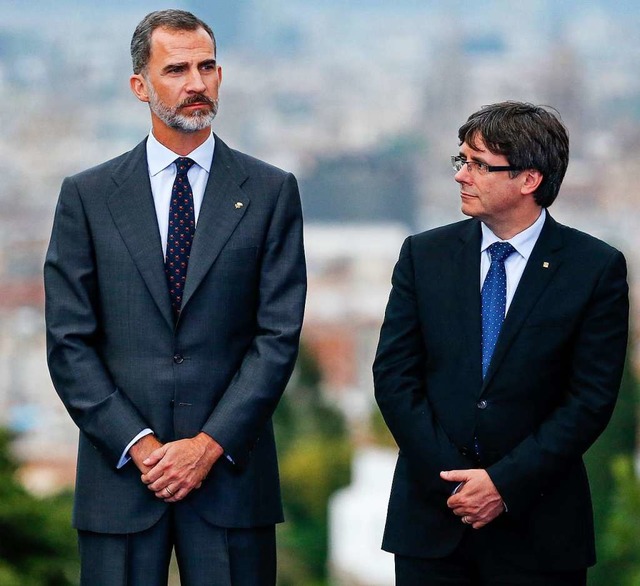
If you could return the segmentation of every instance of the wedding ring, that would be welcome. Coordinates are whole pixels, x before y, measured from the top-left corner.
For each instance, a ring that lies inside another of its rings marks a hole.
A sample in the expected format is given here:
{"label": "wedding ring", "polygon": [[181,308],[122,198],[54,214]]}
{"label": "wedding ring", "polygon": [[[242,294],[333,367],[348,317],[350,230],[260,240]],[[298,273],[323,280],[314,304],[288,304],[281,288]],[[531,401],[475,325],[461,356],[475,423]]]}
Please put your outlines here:
{"label": "wedding ring", "polygon": [[171,496],[174,496],[174,493],[167,487],[169,486],[165,487],[165,491]]}
{"label": "wedding ring", "polygon": [[463,516],[461,520],[463,524],[471,524],[468,516]]}

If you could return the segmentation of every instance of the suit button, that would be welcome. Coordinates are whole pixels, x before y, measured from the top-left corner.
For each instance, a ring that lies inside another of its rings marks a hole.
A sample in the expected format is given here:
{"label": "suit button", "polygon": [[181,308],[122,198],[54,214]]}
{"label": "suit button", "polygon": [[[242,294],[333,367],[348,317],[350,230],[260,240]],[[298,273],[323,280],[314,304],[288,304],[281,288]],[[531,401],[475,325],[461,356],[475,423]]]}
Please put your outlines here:
{"label": "suit button", "polygon": [[487,409],[485,408],[489,405],[488,404],[486,400],[482,400],[477,403],[477,408],[480,409]]}
{"label": "suit button", "polygon": [[177,364],[181,364],[184,362],[184,358],[183,356],[179,354],[175,354],[173,358],[173,361]]}

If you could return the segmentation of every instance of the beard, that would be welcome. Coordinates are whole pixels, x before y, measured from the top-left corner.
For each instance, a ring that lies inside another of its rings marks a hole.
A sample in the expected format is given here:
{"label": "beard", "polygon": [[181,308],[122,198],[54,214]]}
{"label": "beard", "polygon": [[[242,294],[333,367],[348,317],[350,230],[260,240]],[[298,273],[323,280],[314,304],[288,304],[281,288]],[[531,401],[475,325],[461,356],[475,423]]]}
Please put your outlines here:
{"label": "beard", "polygon": [[[147,79],[149,101],[149,105],[152,112],[163,122],[170,127],[188,133],[199,131],[210,127],[218,111],[218,98],[213,99],[201,94],[194,94],[175,106],[171,107],[161,101],[151,83]],[[182,108],[196,103],[203,103],[208,105],[209,109],[200,109],[187,114],[180,113]]]}

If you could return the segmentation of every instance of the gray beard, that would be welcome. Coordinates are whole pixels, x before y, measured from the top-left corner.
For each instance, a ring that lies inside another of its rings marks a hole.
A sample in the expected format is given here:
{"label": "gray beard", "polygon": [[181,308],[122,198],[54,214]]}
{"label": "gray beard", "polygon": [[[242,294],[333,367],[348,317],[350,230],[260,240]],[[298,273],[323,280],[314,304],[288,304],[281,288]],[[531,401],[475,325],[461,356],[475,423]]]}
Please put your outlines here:
{"label": "gray beard", "polygon": [[210,111],[196,111],[189,115],[181,114],[179,110],[182,104],[172,108],[163,103],[158,97],[151,83],[150,84],[147,79],[149,99],[149,105],[152,112],[163,122],[168,126],[177,130],[188,133],[196,132],[210,127],[217,114],[218,108],[218,98],[212,99],[213,104]]}

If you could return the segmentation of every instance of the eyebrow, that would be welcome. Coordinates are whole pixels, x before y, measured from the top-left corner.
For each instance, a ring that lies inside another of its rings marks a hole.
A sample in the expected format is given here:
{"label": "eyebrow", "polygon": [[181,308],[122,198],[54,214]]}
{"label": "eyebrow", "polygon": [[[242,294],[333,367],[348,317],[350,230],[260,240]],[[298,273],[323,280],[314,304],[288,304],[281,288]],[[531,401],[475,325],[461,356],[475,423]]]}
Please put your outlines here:
{"label": "eyebrow", "polygon": [[491,164],[487,162],[484,158],[476,156],[473,156],[472,159],[473,161],[484,164],[488,166],[491,166]]}
{"label": "eyebrow", "polygon": [[[173,69],[185,68],[188,67],[188,62],[177,62],[168,64],[162,69],[162,73],[166,73]],[[198,63],[197,66],[199,67],[211,65],[215,66],[217,62],[216,63],[216,59],[207,59]]]}
{"label": "eyebrow", "polygon": [[217,62],[215,58],[211,58],[213,59],[207,59],[199,63],[198,62],[198,66],[213,65],[215,66]]}
{"label": "eyebrow", "polygon": [[486,160],[481,157],[475,156],[467,157],[467,155],[461,151],[460,150],[459,155],[460,158],[465,160],[469,160],[485,164],[486,165],[490,165],[490,164],[486,162]]}

